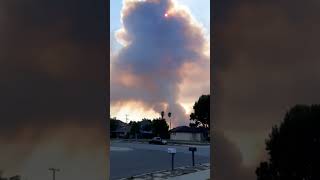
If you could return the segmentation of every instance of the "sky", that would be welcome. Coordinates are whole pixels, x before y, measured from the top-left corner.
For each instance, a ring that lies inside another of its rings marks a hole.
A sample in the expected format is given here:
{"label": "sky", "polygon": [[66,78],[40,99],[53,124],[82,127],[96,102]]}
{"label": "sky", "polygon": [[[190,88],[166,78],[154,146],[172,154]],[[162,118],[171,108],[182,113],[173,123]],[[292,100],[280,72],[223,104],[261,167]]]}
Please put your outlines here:
{"label": "sky", "polygon": [[[172,112],[173,126],[184,125],[189,124],[189,115],[192,111],[193,103],[203,94],[209,94],[210,90],[210,56],[209,52],[210,42],[210,0],[195,1],[187,0],[174,0],[172,6],[170,1],[165,0],[162,4],[155,1],[121,1],[111,0],[110,25],[111,77],[111,116],[125,121],[128,114],[128,121],[138,121],[144,118],[158,118],[162,109],[166,112]],[[140,36],[140,33],[146,33],[129,45],[122,41],[128,41],[124,35],[121,36],[121,31],[126,31],[128,37]],[[138,87],[132,82],[138,82],[143,81],[142,87]],[[172,9],[172,13],[165,17],[166,9]],[[151,46],[146,45],[147,39],[153,39]],[[127,10],[123,8],[126,4],[129,7],[132,2],[132,9]],[[199,46],[189,50],[189,46],[193,43]],[[129,72],[124,68],[129,68],[130,65],[134,72]],[[154,23],[155,28],[150,28],[148,23]],[[161,20],[169,22],[168,23],[156,24]],[[131,19],[126,17],[133,16],[137,13],[137,17]],[[124,78],[118,77],[127,74]],[[146,18],[149,16],[155,19]],[[154,8],[154,11],[148,10]],[[158,89],[149,89],[153,87]],[[166,71],[166,75],[162,74]]]}
{"label": "sky", "polygon": [[255,180],[255,169],[260,161],[268,158],[265,149],[265,140],[271,131],[272,126],[279,125],[288,110],[297,104],[319,104],[320,78],[319,44],[320,37],[319,33],[320,27],[318,22],[320,5],[319,1],[313,0],[300,1],[296,0],[285,0],[281,1],[271,0],[267,1],[233,0],[226,1],[220,0],[215,2],[214,13],[214,49],[212,53],[213,59],[213,87],[215,92],[214,101],[214,127],[216,134],[216,145],[217,149],[214,155],[216,159],[216,178],[221,180],[242,179]]}

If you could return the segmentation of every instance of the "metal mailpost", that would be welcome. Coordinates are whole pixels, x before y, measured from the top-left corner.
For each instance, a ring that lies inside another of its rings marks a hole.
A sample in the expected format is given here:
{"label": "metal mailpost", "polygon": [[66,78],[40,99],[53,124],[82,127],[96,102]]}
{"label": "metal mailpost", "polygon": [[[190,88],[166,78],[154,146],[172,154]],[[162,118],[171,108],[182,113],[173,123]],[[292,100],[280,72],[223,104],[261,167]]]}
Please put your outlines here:
{"label": "metal mailpost", "polygon": [[189,147],[189,151],[193,152],[192,153],[192,165],[195,166],[194,156],[194,152],[198,150],[197,149],[196,147]]}
{"label": "metal mailpost", "polygon": [[172,156],[171,161],[171,169],[173,172],[174,168],[174,156],[176,153],[176,149],[174,148],[168,148],[168,153],[171,154],[171,158]]}

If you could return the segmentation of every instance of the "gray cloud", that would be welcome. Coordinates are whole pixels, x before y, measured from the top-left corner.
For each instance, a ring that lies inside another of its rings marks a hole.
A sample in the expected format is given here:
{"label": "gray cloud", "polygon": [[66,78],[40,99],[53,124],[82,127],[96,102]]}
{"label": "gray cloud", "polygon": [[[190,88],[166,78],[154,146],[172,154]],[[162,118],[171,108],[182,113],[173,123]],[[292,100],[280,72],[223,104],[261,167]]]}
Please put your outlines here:
{"label": "gray cloud", "polygon": [[220,131],[215,131],[214,136],[214,144],[212,145],[214,157],[213,155],[213,162],[214,162],[212,166],[213,170],[213,175],[211,176],[215,179],[220,180],[242,179],[244,180],[249,179],[253,179],[254,177],[254,172],[252,172],[249,168],[244,166],[243,164],[243,160],[241,156],[242,156],[238,147],[224,136],[226,135]]}

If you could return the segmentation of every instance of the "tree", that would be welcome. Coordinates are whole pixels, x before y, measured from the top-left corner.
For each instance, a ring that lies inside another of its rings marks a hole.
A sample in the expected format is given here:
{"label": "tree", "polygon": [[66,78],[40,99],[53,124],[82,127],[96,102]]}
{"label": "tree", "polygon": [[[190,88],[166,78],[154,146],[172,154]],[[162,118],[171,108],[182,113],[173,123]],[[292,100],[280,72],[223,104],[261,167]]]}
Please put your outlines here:
{"label": "tree", "polygon": [[266,149],[270,158],[267,162],[262,162],[256,170],[257,180],[316,180],[320,179],[320,109],[320,105],[313,105],[309,106],[303,105],[297,105],[290,110],[290,111],[286,113],[284,120],[279,126],[274,126],[266,142]]}
{"label": "tree", "polygon": [[160,136],[162,138],[168,138],[169,136],[168,127],[169,129],[167,122],[166,123],[165,119],[154,119],[152,122],[152,129],[153,133],[157,136]]}
{"label": "tree", "polygon": [[110,132],[115,131],[117,128],[118,127],[118,123],[116,119],[115,118],[111,118],[110,121]]}
{"label": "tree", "polygon": [[117,118],[110,118],[110,137],[112,138],[116,138],[116,134],[112,132],[116,131],[119,125],[119,121],[117,120],[115,119]]}
{"label": "tree", "polygon": [[130,121],[129,125],[131,126],[130,133],[132,135],[136,137],[140,132],[140,122]]}
{"label": "tree", "polygon": [[169,111],[168,115],[170,123],[169,129],[170,128],[171,130],[171,117],[172,113],[170,112]]}
{"label": "tree", "polygon": [[210,95],[202,95],[194,105],[193,108],[194,112],[190,114],[190,122],[191,120],[190,126],[193,127],[198,127],[200,126],[208,128],[210,127]]}
{"label": "tree", "polygon": [[152,121],[149,119],[144,118],[143,120],[142,118],[141,125],[141,130],[146,131],[151,131],[152,129]]}
{"label": "tree", "polygon": [[271,180],[275,179],[273,177],[274,172],[273,174],[272,169],[268,162],[261,162],[259,166],[256,170],[257,178],[258,176],[257,180]]}
{"label": "tree", "polygon": [[161,119],[164,119],[164,111],[161,111]]}
{"label": "tree", "polygon": [[189,123],[189,127],[194,128],[198,126],[196,123]]}

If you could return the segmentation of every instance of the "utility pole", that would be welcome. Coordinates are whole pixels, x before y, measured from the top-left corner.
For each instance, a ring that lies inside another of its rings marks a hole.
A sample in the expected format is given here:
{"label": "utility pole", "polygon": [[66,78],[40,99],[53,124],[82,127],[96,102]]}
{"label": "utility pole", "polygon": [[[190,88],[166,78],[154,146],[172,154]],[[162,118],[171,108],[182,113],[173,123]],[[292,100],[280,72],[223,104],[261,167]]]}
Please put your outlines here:
{"label": "utility pole", "polygon": [[128,114],[126,114],[126,124],[128,120]]}
{"label": "utility pole", "polygon": [[60,169],[54,168],[49,168],[49,171],[52,171],[53,179],[54,180],[55,180],[55,173],[60,171]]}
{"label": "utility pole", "polygon": [[168,113],[169,121],[170,121],[169,124],[169,130],[171,130],[171,117],[172,113],[170,112]]}

